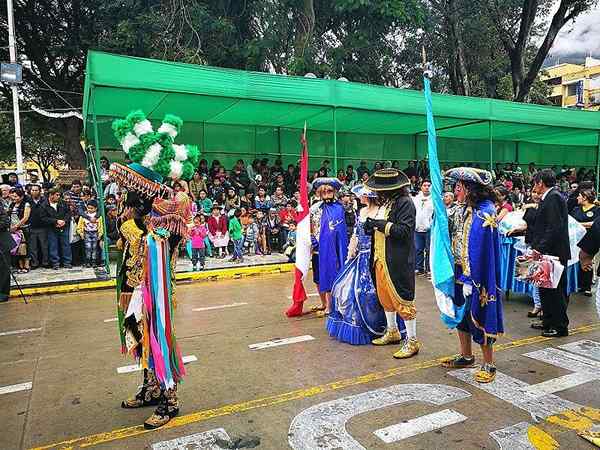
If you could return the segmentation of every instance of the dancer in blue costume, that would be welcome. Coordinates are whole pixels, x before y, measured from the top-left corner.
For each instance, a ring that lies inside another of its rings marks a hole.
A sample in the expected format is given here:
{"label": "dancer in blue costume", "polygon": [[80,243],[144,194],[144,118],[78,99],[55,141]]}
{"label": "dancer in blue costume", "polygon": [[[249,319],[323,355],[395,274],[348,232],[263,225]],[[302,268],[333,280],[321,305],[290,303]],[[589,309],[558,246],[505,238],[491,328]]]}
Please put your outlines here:
{"label": "dancer in blue costume", "polygon": [[336,198],[336,193],[341,187],[341,182],[336,178],[322,177],[316,179],[313,183],[313,188],[320,200],[310,208],[311,232],[311,240],[313,248],[312,264],[313,268],[313,280],[317,287],[321,301],[321,306],[313,308],[318,317],[324,317],[330,314],[331,300],[331,292],[333,283],[338,274],[342,270],[347,254],[348,242],[344,208]]}
{"label": "dancer in blue costume", "polygon": [[492,175],[488,171],[465,167],[449,169],[445,176],[456,181],[455,196],[459,204],[450,220],[450,230],[455,261],[455,303],[464,313],[463,320],[458,324],[457,329],[460,345],[460,355],[443,363],[443,367],[456,368],[472,367],[475,361],[471,345],[471,338],[480,345],[483,357],[483,364],[475,373],[475,382],[488,383],[495,379],[496,369],[493,359],[493,346],[498,336],[503,333],[503,315],[502,294],[499,288],[501,255],[494,203],[495,195],[492,189]]}
{"label": "dancer in blue costume", "polygon": [[[364,233],[364,223],[368,217],[375,218],[379,209],[377,202],[377,194],[361,185],[357,185],[352,191],[360,200],[365,207],[361,209],[349,247],[347,263],[334,282],[332,289],[332,308],[327,324],[327,330],[330,336],[340,341],[355,345],[363,345],[370,344],[373,339],[384,335],[386,328],[386,318],[385,313],[377,297],[376,289],[372,279],[370,265],[371,236]],[[404,331],[404,324],[401,318],[397,316],[399,330]]]}

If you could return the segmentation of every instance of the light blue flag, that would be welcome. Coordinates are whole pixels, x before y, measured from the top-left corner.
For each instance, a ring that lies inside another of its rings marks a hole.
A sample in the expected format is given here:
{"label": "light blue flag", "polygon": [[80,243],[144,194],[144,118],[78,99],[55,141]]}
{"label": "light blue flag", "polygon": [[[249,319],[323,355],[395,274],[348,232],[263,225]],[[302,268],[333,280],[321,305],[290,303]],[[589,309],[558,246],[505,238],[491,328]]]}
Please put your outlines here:
{"label": "light blue flag", "polygon": [[455,294],[454,267],[454,261],[449,233],[447,212],[443,200],[443,179],[437,153],[436,131],[433,114],[430,80],[424,75],[424,88],[426,107],[428,139],[428,154],[430,174],[432,186],[432,197],[434,209],[434,216],[431,231],[430,258],[432,281],[437,304],[441,314],[441,318],[445,325],[454,329],[461,321],[464,315],[465,305],[457,306],[454,301]]}

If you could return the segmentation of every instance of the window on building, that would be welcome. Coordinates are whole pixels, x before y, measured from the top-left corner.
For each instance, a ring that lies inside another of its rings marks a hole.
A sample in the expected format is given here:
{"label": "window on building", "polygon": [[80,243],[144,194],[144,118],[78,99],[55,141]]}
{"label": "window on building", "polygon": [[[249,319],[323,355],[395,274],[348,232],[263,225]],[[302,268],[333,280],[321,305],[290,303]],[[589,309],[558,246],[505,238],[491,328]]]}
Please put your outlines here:
{"label": "window on building", "polygon": [[545,80],[545,83],[548,85],[553,86],[562,84],[562,77],[553,77],[555,78],[550,78]]}
{"label": "window on building", "polygon": [[577,95],[577,83],[572,83],[567,86],[567,95],[569,96],[573,96]]}

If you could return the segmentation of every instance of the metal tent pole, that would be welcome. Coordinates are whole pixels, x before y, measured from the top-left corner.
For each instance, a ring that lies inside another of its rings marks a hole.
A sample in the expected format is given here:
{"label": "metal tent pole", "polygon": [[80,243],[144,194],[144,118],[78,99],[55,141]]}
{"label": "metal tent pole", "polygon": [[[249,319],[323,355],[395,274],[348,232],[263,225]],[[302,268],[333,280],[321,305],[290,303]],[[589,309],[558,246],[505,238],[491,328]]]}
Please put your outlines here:
{"label": "metal tent pole", "polygon": [[107,237],[108,225],[105,208],[104,195],[99,163],[100,157],[100,149],[98,129],[95,108],[95,97],[94,95],[95,87],[92,85],[93,128],[94,132],[94,145],[95,149],[93,157],[95,160],[94,166],[96,170],[96,188],[100,215],[102,219],[104,227],[103,246],[104,263],[106,274],[110,275],[108,243]]}
{"label": "metal tent pole", "polygon": [[[19,181],[24,184],[24,172],[22,150],[22,144],[20,118],[19,104],[18,89],[17,84],[12,84],[11,88],[12,92],[13,104],[14,128],[16,157],[16,171]],[[9,37],[9,49],[10,61],[13,65],[17,63],[16,47],[16,43],[14,25],[14,21],[13,0],[7,0],[8,29]]]}
{"label": "metal tent pole", "polygon": [[488,130],[489,146],[490,166],[490,171],[494,172],[493,161],[493,123],[492,121],[488,121]]}
{"label": "metal tent pole", "polygon": [[333,149],[334,157],[333,166],[334,176],[337,177],[338,166],[337,155],[337,131],[336,112],[336,108],[333,108]]}

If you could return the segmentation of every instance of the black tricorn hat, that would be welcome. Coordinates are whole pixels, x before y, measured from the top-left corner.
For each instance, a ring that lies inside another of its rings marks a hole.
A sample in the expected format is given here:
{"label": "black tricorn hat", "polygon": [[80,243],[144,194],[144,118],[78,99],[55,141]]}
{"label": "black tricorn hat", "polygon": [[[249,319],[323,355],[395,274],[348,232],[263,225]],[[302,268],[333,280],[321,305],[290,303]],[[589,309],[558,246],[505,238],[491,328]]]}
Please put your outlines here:
{"label": "black tricorn hat", "polygon": [[373,191],[390,191],[397,190],[410,185],[410,181],[404,172],[400,170],[392,168],[384,168],[386,169],[377,170],[369,179],[365,184],[370,189]]}

